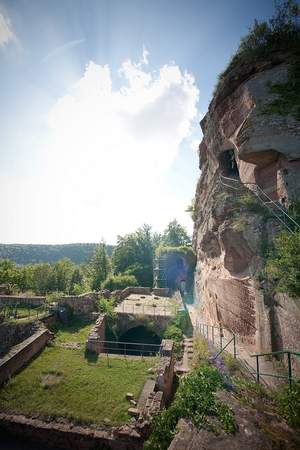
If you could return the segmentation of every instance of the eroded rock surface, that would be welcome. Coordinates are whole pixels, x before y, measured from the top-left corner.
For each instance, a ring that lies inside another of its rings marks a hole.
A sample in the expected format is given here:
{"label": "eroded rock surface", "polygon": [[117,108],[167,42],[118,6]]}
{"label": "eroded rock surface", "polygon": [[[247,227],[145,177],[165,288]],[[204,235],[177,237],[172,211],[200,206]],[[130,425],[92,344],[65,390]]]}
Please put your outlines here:
{"label": "eroded rock surface", "polygon": [[[299,199],[300,191],[300,124],[293,115],[263,114],[263,107],[273,99],[267,84],[285,82],[288,76],[289,62],[286,55],[273,55],[268,62],[238,68],[229,74],[211,102],[208,113],[201,123],[204,136],[199,148],[201,174],[196,191],[196,217],[194,231],[194,247],[197,253],[197,265],[195,275],[195,299],[202,306],[201,318],[203,322],[228,327],[238,334],[240,340],[250,352],[272,351],[291,347],[299,352],[300,340],[296,341],[292,336],[299,336],[300,309],[295,307],[294,300],[285,298],[283,302],[270,297],[263,283],[258,281],[258,275],[263,265],[262,246],[268,244],[280,228],[278,222],[272,218],[266,219],[266,207],[259,204],[251,208],[241,197],[253,195],[254,186],[258,184],[271,199],[281,203],[284,207]],[[291,330],[284,329],[290,322]],[[232,179],[226,181],[222,176]]]}

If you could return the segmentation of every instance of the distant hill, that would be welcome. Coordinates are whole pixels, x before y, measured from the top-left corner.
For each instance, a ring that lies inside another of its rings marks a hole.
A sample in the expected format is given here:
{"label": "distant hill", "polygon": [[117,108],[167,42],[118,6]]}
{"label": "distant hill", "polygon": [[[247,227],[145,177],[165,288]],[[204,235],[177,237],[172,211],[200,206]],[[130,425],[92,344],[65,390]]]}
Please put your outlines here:
{"label": "distant hill", "polygon": [[[90,258],[97,244],[95,243],[78,243],[74,244],[52,245],[19,244],[0,244],[0,259],[9,259],[14,261],[20,265],[45,262],[49,263],[53,263],[65,257],[69,258],[76,264],[86,263]],[[107,251],[110,256],[114,247],[110,245],[107,245]]]}

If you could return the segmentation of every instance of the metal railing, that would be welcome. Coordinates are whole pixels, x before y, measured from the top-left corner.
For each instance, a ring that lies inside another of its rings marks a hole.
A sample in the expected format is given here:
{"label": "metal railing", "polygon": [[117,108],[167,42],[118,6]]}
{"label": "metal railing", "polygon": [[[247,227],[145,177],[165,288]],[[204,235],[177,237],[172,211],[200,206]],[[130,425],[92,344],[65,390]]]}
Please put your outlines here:
{"label": "metal railing", "polygon": [[103,353],[107,355],[107,356],[112,355],[123,355],[124,357],[129,356],[152,357],[160,355],[162,347],[161,344],[154,344],[123,341],[110,341],[105,340],[101,341],[97,341],[101,349],[100,354]]}
{"label": "metal railing", "polygon": [[[237,357],[236,336],[232,331],[224,327],[215,326],[200,322],[197,319],[195,329],[198,331],[209,341],[215,346],[219,348],[219,351],[213,356],[217,357],[225,350],[227,349],[231,343],[233,347],[233,355],[235,359]],[[229,341],[224,334],[224,330],[231,335]]]}
{"label": "metal railing", "polygon": [[[251,357],[256,358],[256,369],[255,374],[257,383],[260,383],[261,377],[266,376],[275,378],[280,379],[288,379],[290,388],[292,387],[292,383],[295,378],[293,375],[292,360],[292,356],[300,357],[300,353],[290,350],[286,349],[286,350],[271,352],[258,354],[250,355]],[[287,355],[288,375],[280,375],[260,372],[260,368],[259,357],[266,357],[283,356]]]}
{"label": "metal railing", "polygon": [[5,319],[23,320],[34,318],[38,319],[45,315],[49,313],[49,308],[47,304],[36,307],[25,306],[22,304],[16,304],[18,305],[11,306],[5,305],[7,306],[0,307],[0,317],[3,317]]}
{"label": "metal railing", "polygon": [[220,182],[225,186],[235,190],[239,191],[242,186],[244,186],[253,192],[255,196],[259,199],[260,203],[269,210],[272,214],[290,233],[294,234],[296,230],[300,230],[300,226],[287,212],[280,203],[273,200],[260,186],[255,183],[246,183],[236,178],[232,178],[226,177],[220,174]]}

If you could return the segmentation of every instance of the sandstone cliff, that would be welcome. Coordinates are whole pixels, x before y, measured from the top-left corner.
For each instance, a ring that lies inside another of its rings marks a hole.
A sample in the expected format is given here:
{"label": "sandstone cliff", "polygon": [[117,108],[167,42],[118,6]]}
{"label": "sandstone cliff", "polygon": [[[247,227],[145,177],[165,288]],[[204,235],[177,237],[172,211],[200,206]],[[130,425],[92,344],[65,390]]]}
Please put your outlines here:
{"label": "sandstone cliff", "polygon": [[[272,100],[269,87],[270,83],[284,83],[288,78],[289,62],[285,56],[277,54],[263,63],[255,63],[250,66],[237,68],[229,73],[217,91],[201,124],[204,136],[199,148],[201,176],[197,186],[195,215],[194,246],[197,256],[197,263],[195,275],[195,295],[203,322],[228,327],[238,334],[239,340],[251,352],[272,351],[284,348],[291,348],[300,351],[300,300],[292,299],[285,295],[271,295],[259,274],[263,265],[262,249],[280,229],[278,220],[274,219],[252,193],[256,185],[260,186],[270,199],[279,202],[286,207],[300,196],[300,122],[292,115],[282,116],[275,113],[264,114],[264,106]],[[227,180],[219,175],[232,179]]]}

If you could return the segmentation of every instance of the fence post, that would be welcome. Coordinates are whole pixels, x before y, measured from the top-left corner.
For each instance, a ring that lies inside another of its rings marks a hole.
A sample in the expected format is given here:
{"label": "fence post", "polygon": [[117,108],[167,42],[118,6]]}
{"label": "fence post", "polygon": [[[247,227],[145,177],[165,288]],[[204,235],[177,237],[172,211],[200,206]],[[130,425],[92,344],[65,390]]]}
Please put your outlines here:
{"label": "fence post", "polygon": [[256,364],[257,380],[258,385],[260,382],[259,365],[259,357],[260,356],[256,355]]}
{"label": "fence post", "polygon": [[220,348],[222,351],[222,332],[221,328],[219,328],[220,338]]}
{"label": "fence post", "polygon": [[214,326],[212,326],[212,342],[214,345]]}
{"label": "fence post", "polygon": [[236,337],[234,333],[233,334],[233,348],[234,358],[236,359]]}
{"label": "fence post", "polygon": [[291,357],[291,353],[289,352],[287,353],[288,357],[288,370],[289,384],[290,389],[292,386],[292,370]]}

